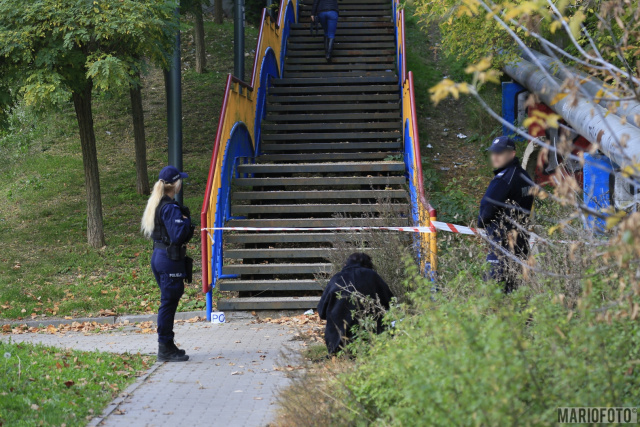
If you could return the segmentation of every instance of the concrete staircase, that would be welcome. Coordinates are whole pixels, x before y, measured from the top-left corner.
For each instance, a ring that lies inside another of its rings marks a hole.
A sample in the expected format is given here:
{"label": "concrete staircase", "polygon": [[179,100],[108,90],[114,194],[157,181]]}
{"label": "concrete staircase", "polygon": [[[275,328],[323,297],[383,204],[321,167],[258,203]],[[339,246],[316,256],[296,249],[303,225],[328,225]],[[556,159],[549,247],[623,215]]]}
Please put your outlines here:
{"label": "concrete staircase", "polygon": [[[321,29],[316,37],[309,33],[310,0],[304,0],[300,6],[300,23],[292,26],[288,46],[284,77],[273,81],[268,94],[267,115],[262,124],[261,154],[254,163],[238,166],[239,177],[233,180],[232,217],[225,225],[231,227],[306,227],[408,225],[410,216],[404,164],[402,158],[402,129],[391,4],[386,0],[342,0],[333,61],[326,63]],[[220,310],[299,309],[315,308],[322,288],[319,282],[332,270],[327,258],[334,242],[346,239],[345,234],[319,230],[292,232],[225,232],[223,275],[237,275],[237,279],[225,279],[218,282],[219,290],[237,292],[238,297],[222,299],[217,303]],[[385,212],[396,212],[391,218]]]}

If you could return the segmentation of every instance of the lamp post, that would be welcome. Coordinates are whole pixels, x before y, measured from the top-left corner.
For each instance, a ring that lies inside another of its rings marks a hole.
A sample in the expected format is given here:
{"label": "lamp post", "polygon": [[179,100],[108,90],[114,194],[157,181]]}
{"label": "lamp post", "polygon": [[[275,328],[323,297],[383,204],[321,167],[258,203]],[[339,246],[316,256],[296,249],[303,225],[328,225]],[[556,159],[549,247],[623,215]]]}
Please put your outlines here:
{"label": "lamp post", "polygon": [[[171,59],[170,69],[165,71],[165,84],[167,104],[168,151],[168,163],[181,171],[183,170],[182,143],[182,101],[181,78],[181,58],[180,33],[178,29],[176,36],[174,48]],[[176,196],[176,200],[181,203],[183,198],[183,190]],[[180,10],[178,6],[175,12],[176,19],[179,24],[180,16]]]}
{"label": "lamp post", "polygon": [[244,51],[245,39],[244,35],[245,17],[245,13],[244,0],[235,0],[234,21],[234,76],[239,79],[244,81]]}

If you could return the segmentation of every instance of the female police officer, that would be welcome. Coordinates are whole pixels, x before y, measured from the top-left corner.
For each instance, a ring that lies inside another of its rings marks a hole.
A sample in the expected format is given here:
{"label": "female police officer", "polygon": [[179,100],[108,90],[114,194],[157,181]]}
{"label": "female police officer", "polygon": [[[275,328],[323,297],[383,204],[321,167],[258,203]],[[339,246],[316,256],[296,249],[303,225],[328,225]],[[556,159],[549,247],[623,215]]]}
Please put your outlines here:
{"label": "female police officer", "polygon": [[188,270],[190,258],[186,257],[186,243],[193,237],[194,229],[191,223],[189,210],[174,200],[175,195],[181,191],[182,179],[187,177],[187,173],[182,173],[172,166],[167,166],[159,173],[159,179],[155,184],[142,218],[141,229],[145,236],[153,240],[153,254],[151,260],[151,267],[161,292],[161,302],[158,313],[157,328],[159,345],[158,356],[158,361],[177,362],[187,361],[189,357],[184,350],[178,349],[174,342],[173,324],[178,303],[184,292],[184,280],[191,274]]}

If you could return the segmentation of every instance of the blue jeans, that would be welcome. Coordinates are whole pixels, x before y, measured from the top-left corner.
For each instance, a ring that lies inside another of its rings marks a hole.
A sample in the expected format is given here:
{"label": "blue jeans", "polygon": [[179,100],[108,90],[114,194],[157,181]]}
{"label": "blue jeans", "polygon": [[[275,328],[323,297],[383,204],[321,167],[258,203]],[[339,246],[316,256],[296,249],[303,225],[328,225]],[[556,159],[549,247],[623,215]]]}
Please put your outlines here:
{"label": "blue jeans", "polygon": [[338,20],[338,11],[323,11],[318,13],[318,18],[324,31],[325,36],[329,38],[335,38],[335,36]]}

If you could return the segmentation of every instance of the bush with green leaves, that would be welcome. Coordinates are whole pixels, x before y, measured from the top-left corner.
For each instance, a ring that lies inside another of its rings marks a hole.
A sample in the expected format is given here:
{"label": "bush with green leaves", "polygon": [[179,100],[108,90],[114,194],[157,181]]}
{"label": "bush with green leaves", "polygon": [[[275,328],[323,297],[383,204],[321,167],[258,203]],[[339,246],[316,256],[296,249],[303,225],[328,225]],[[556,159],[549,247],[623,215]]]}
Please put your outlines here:
{"label": "bush with green leaves", "polygon": [[[619,285],[629,280],[618,268],[594,274],[593,263],[585,268],[578,295],[565,296],[566,289],[575,285],[572,278],[549,278],[534,285],[526,281],[514,294],[504,295],[500,285],[482,280],[484,263],[470,257],[466,260],[461,257],[454,244],[442,256],[451,257],[466,265],[440,283],[440,292],[434,292],[431,282],[419,276],[415,262],[407,260],[406,283],[410,290],[407,301],[388,312],[385,321],[396,325],[381,335],[363,336],[350,345],[350,353],[358,356],[352,361],[344,360],[349,366],[327,364],[321,371],[306,377],[295,391],[303,402],[309,380],[324,392],[317,405],[324,414],[316,414],[319,421],[308,425],[387,425],[394,426],[437,425],[545,425],[557,423],[557,407],[635,407],[640,398],[638,361],[640,357],[640,295]],[[290,421],[298,415],[291,405],[282,404],[287,409],[281,419]],[[553,287],[543,287],[552,280],[558,283]],[[280,426],[291,425],[281,421]]]}
{"label": "bush with green leaves", "polygon": [[608,316],[599,311],[600,293],[594,291],[584,296],[577,311],[566,310],[560,298],[552,303],[542,295],[526,303],[521,296],[505,297],[496,286],[474,283],[485,289],[465,301],[435,297],[430,291],[415,295],[419,316],[396,311],[396,327],[377,339],[357,364],[357,368],[342,376],[344,399],[353,412],[344,412],[341,416],[351,416],[346,425],[374,424],[379,425],[531,425],[550,424],[556,422],[556,408],[560,406],[636,406],[640,395],[637,385],[640,376],[636,364],[639,356],[640,324],[628,316]]}

